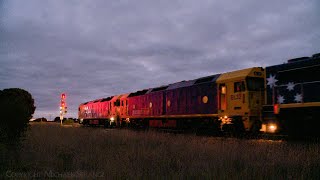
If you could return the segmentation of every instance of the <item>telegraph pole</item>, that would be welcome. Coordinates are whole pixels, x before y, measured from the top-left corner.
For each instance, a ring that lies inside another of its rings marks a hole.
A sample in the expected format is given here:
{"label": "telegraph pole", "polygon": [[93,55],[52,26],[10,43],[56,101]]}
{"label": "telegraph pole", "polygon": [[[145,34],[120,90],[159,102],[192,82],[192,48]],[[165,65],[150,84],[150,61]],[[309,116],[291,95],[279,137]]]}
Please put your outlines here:
{"label": "telegraph pole", "polygon": [[60,118],[61,124],[62,126],[62,121],[64,116],[67,112],[66,98],[66,94],[64,93],[61,94],[60,109]]}

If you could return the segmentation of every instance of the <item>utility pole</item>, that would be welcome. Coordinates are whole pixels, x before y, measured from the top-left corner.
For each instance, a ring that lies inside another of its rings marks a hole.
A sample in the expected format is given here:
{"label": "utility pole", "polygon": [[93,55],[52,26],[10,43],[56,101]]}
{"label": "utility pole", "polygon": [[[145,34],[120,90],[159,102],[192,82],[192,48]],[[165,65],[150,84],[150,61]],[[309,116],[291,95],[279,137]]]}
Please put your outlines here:
{"label": "utility pole", "polygon": [[61,95],[60,108],[60,118],[61,124],[62,126],[62,121],[64,116],[67,112],[66,97],[66,93],[62,93]]}

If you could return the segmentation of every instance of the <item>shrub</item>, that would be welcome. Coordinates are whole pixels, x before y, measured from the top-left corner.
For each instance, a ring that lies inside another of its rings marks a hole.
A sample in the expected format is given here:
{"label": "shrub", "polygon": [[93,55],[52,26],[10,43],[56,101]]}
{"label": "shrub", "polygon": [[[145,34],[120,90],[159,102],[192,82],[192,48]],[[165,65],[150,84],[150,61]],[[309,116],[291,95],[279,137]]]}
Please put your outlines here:
{"label": "shrub", "polygon": [[73,124],[74,122],[74,120],[69,118],[69,119],[64,120],[63,123],[64,124]]}
{"label": "shrub", "polygon": [[6,141],[10,140],[10,142],[14,142],[16,140],[20,138],[27,126],[35,110],[34,101],[30,93],[22,89],[16,88],[12,88],[10,89],[5,89],[0,92],[0,112],[1,116],[0,123],[1,141]]}
{"label": "shrub", "polygon": [[22,89],[15,88],[0,90],[0,112],[1,116],[0,121],[0,174],[4,172],[9,165],[14,162],[19,162],[19,154],[17,153],[20,147],[20,140],[21,136],[25,134],[25,131],[28,126],[29,121],[32,117],[35,110],[34,101],[30,93]]}

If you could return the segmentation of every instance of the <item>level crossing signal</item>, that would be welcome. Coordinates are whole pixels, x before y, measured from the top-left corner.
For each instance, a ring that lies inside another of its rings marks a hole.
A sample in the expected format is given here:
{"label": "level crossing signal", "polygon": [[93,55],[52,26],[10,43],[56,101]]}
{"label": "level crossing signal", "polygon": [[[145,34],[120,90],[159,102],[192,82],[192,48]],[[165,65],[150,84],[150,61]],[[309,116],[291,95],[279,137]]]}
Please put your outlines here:
{"label": "level crossing signal", "polygon": [[62,122],[63,117],[67,112],[66,97],[66,93],[62,93],[60,97],[61,97],[60,102],[60,119]]}

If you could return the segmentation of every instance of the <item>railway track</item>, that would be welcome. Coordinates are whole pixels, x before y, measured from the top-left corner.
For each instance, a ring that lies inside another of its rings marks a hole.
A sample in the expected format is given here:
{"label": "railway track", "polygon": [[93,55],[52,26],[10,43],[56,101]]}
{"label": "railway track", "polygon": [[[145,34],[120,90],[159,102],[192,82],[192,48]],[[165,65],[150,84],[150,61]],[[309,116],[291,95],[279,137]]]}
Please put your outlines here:
{"label": "railway track", "polygon": [[294,137],[283,134],[272,134],[260,133],[256,134],[244,133],[240,134],[228,132],[213,132],[209,130],[193,131],[195,130],[185,130],[165,129],[160,129],[151,128],[147,129],[143,129],[143,130],[148,131],[153,131],[161,133],[180,134],[193,134],[197,136],[218,137],[234,138],[243,139],[254,139],[259,140],[259,139],[263,140],[280,141],[286,141],[295,142],[293,141],[300,142],[320,142],[320,137],[304,136],[296,136]]}
{"label": "railway track", "polygon": [[[179,134],[186,134],[198,136],[217,137],[235,138],[240,139],[254,139],[259,140],[259,139],[263,140],[282,141],[288,141],[292,142],[296,141],[301,142],[320,142],[320,137],[306,136],[297,136],[291,137],[287,135],[283,134],[272,134],[260,133],[256,134],[244,133],[241,134],[228,132],[215,132],[211,131],[208,129],[203,129],[199,131],[195,130],[185,129],[187,130],[175,129],[168,129],[162,128],[164,129],[152,128],[143,128],[141,127],[137,128],[123,127],[119,129],[129,129],[135,131],[151,131],[160,133]],[[110,128],[116,130],[119,128]],[[94,129],[98,127],[93,128]]]}

